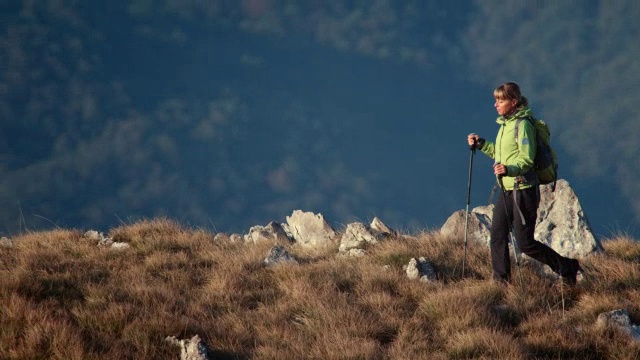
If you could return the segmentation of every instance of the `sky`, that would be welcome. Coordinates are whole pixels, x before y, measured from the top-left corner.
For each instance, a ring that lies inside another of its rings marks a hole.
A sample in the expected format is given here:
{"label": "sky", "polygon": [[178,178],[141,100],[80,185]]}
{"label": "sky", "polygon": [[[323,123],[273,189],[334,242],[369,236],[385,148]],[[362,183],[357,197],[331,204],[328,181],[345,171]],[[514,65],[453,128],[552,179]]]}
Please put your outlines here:
{"label": "sky", "polygon": [[[439,228],[453,211],[465,208],[470,154],[465,139],[470,131],[493,139],[497,131],[492,89],[506,81],[518,81],[535,114],[549,123],[560,163],[559,175],[573,186],[596,235],[605,238],[621,233],[640,236],[639,123],[640,78],[639,5],[636,1],[390,1],[287,1],[283,0],[205,1],[151,0],[77,2],[72,0],[0,1],[0,164],[0,233],[6,236],[25,230],[65,227],[102,230],[154,216],[168,216],[185,224],[225,232],[247,232],[250,226],[282,221],[296,209],[321,213],[336,229],[354,221],[370,222],[375,215],[388,225],[408,232]],[[479,153],[474,158],[471,207],[487,204],[493,182],[491,160]]]}

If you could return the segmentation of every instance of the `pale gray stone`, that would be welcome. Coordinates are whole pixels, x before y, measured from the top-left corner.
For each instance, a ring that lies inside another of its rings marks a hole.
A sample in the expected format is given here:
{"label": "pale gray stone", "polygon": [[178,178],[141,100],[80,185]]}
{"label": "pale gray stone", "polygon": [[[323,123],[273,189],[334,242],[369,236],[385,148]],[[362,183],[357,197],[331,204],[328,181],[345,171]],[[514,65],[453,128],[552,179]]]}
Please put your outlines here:
{"label": "pale gray stone", "polygon": [[0,247],[4,247],[8,248],[13,247],[13,243],[12,242],[9,238],[5,237],[1,237],[3,238],[0,238]]}
{"label": "pale gray stone", "polygon": [[381,235],[386,236],[393,236],[397,235],[396,231],[390,228],[381,221],[378,217],[374,217],[374,218],[369,227],[372,231],[376,233],[376,237]]}
{"label": "pale gray stone", "polygon": [[265,265],[269,266],[277,264],[285,263],[294,264],[298,264],[297,259],[288,252],[283,246],[278,244],[272,247],[269,251],[266,258],[263,261]]}
{"label": "pale gray stone", "polygon": [[332,227],[327,223],[321,214],[315,214],[311,212],[304,212],[300,210],[294,210],[292,215],[285,218],[293,237],[297,243],[303,246],[308,247],[324,246],[333,244],[336,234]]}
{"label": "pale gray stone", "polygon": [[244,241],[247,243],[258,243],[262,242],[285,243],[289,243],[290,239],[281,225],[275,222],[272,222],[265,226],[255,226],[251,227],[248,234],[244,236]]}
{"label": "pale gray stone", "polygon": [[[467,241],[472,241],[479,242],[488,246],[490,239],[490,227],[493,214],[494,204],[477,207],[469,212]],[[460,210],[455,212],[450,216],[442,227],[440,231],[443,236],[454,238],[464,239],[464,234],[466,218],[466,210]]]}
{"label": "pale gray stone", "polygon": [[413,279],[420,279],[420,281],[427,282],[435,281],[437,279],[436,272],[432,264],[424,257],[418,258],[411,258],[405,270],[408,278]]}
{"label": "pale gray stone", "polygon": [[636,341],[640,341],[640,326],[632,324],[629,315],[628,310],[624,309],[615,310],[599,314],[596,322],[596,326],[601,327],[613,327],[618,328],[627,333]]}
{"label": "pale gray stone", "polygon": [[603,250],[601,243],[594,235],[581,205],[575,193],[567,181],[560,179],[557,183],[556,191],[552,193],[550,185],[544,185],[540,187],[541,202],[538,211],[538,217],[535,232],[535,239],[547,244],[563,256],[575,258],[580,258],[595,252],[599,252]]}
{"label": "pale gray stone", "polygon": [[103,235],[97,231],[93,230],[89,230],[84,233],[84,238],[85,238],[89,240],[97,242],[101,241],[103,239]]}
{"label": "pale gray stone", "polygon": [[369,228],[367,228],[364,224],[356,222],[348,224],[341,238],[341,242],[338,250],[342,253],[347,252],[353,249],[362,249],[366,248],[367,244],[376,244],[378,241],[376,237]]}
{"label": "pale gray stone", "polygon": [[128,243],[122,242],[114,242],[109,246],[113,249],[118,250],[124,250],[130,248],[130,246]]}
{"label": "pale gray stone", "polygon": [[223,242],[230,241],[230,236],[225,233],[217,233],[214,237],[214,242]]}
{"label": "pale gray stone", "polygon": [[243,241],[243,237],[239,234],[235,233],[233,234],[231,234],[229,238],[230,242],[234,243],[241,242]]}
{"label": "pale gray stone", "polygon": [[181,348],[181,352],[180,357],[181,360],[210,360],[209,353],[211,352],[206,342],[201,339],[198,335],[194,335],[191,339],[187,339],[179,340],[175,337],[171,335],[164,340]]}

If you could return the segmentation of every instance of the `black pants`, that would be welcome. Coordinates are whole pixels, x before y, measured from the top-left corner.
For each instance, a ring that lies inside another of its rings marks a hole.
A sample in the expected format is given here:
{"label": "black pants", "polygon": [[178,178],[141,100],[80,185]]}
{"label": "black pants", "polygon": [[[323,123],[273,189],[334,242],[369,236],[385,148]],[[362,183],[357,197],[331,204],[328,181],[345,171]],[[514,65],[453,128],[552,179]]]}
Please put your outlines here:
{"label": "black pants", "polygon": [[[506,206],[509,216],[505,211],[504,197],[501,193],[494,207],[493,218],[490,233],[490,248],[494,280],[509,281],[511,273],[509,250],[509,227],[508,223],[510,219],[519,251],[542,263],[547,265],[555,272],[562,276],[564,269],[571,269],[570,259],[560,255],[548,246],[534,239],[534,233],[539,199],[538,187],[506,192]],[[520,214],[515,207],[513,197],[515,193],[517,197],[517,203],[526,221],[523,226]]]}

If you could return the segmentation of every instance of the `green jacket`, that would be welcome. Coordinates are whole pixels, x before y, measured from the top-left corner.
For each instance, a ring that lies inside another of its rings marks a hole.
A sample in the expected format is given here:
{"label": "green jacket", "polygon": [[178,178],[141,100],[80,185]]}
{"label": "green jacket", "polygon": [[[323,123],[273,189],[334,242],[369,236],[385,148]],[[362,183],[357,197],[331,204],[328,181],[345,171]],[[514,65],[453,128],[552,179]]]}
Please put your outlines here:
{"label": "green jacket", "polygon": [[524,189],[537,185],[537,178],[532,170],[536,153],[535,127],[528,121],[520,121],[519,126],[517,144],[515,137],[515,128],[518,118],[529,116],[533,117],[532,111],[527,107],[523,107],[514,114],[507,118],[500,116],[496,121],[500,126],[495,142],[486,141],[480,149],[482,152],[494,159],[496,163],[501,163],[507,167],[507,175],[503,177],[503,182],[505,190],[513,190],[516,178],[519,177],[520,183],[517,189]]}

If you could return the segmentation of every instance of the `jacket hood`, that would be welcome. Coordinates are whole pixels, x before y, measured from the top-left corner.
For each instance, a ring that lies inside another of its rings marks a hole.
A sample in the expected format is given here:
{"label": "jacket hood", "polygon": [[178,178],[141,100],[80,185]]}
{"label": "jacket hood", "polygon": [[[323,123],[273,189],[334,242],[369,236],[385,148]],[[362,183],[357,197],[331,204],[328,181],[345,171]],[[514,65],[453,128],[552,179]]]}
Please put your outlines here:
{"label": "jacket hood", "polygon": [[515,113],[509,116],[510,117],[501,116],[497,118],[496,122],[501,125],[503,125],[508,122],[518,118],[527,117],[533,117],[533,113],[531,109],[528,107],[523,107]]}

